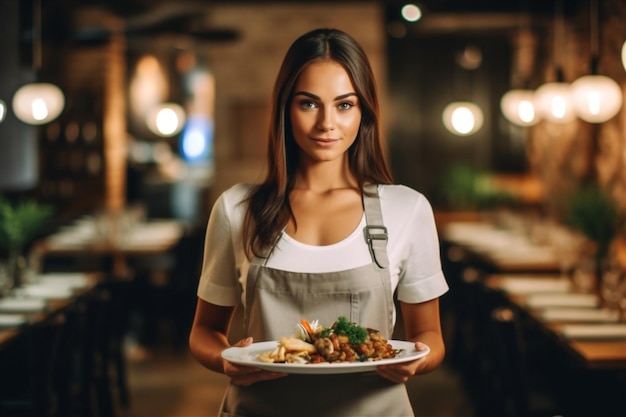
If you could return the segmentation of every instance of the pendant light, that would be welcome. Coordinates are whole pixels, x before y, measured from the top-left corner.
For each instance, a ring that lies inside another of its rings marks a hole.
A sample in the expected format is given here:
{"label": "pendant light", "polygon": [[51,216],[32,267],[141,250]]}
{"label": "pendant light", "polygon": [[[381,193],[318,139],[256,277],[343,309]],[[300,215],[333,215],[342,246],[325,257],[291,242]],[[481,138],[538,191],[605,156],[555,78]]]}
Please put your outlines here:
{"label": "pendant light", "polygon": [[500,102],[500,108],[505,117],[512,123],[519,126],[529,126],[537,124],[540,119],[536,110],[536,104],[535,91],[526,89],[513,89],[503,95]]}
{"label": "pendant light", "polygon": [[591,0],[590,21],[590,31],[591,37],[590,41],[591,53],[591,74],[583,76],[577,79],[572,85],[575,109],[579,117],[584,120],[591,123],[602,123],[614,117],[621,109],[623,100],[621,88],[618,83],[609,77],[597,74],[597,70],[599,55],[598,5],[597,0]]}
{"label": "pendant light", "polygon": [[[150,131],[156,135],[163,137],[170,137],[179,133],[184,127],[186,117],[186,113],[182,106],[173,102],[164,102],[157,105],[149,111],[146,117],[146,124]],[[171,74],[172,70],[169,62],[167,67],[169,86],[169,96],[172,97],[172,87],[174,82],[174,78]]]}
{"label": "pendant light", "polygon": [[[12,106],[14,112],[17,118],[26,123],[34,125],[39,125],[51,122],[59,116],[63,110],[65,103],[65,99],[63,93],[60,88],[53,84],[41,82],[37,82],[27,84],[19,88],[13,97]],[[41,0],[34,0],[33,7],[33,66],[36,76],[41,68],[41,34],[42,30],[41,17]]]}
{"label": "pendant light", "polygon": [[[518,126],[531,126],[537,124],[541,119],[537,111],[536,95],[534,90],[522,87],[527,85],[531,66],[526,62],[521,62],[530,60],[528,51],[528,44],[532,42],[530,32],[526,29],[521,29],[518,34],[517,46],[518,50],[517,56],[521,57],[517,59],[516,68],[517,73],[513,78],[519,86],[508,91],[501,97],[500,104],[500,108],[502,113],[508,121]],[[522,49],[526,53],[520,53],[518,49]]]}
{"label": "pendant light", "polygon": [[[452,133],[459,136],[468,136],[473,134],[481,129],[484,120],[483,113],[480,107],[471,101],[460,100],[449,103],[444,109],[442,113],[442,121],[447,130]],[[456,62],[458,66],[465,70],[470,74],[469,81],[469,95],[471,98],[473,89],[472,80],[472,71],[476,70],[480,65],[482,60],[482,53],[476,46],[467,46],[462,53],[458,54],[456,58]]]}
{"label": "pendant light", "polygon": [[540,118],[536,111],[535,94],[534,90],[526,88],[532,69],[533,60],[528,50],[533,47],[535,40],[534,35],[529,27],[528,20],[529,13],[527,9],[527,5],[525,2],[521,7],[522,10],[519,15],[519,27],[515,41],[515,47],[514,72],[512,78],[514,88],[508,91],[501,97],[500,104],[500,108],[502,113],[509,122],[519,126],[530,126],[538,123]]}
{"label": "pendant light", "polygon": [[447,130],[459,136],[467,136],[476,133],[483,126],[483,113],[479,106],[471,102],[463,101],[456,102],[452,102],[445,107],[442,116],[442,120]]}
{"label": "pendant light", "polygon": [[626,41],[624,41],[624,42],[621,49],[621,61],[623,66],[626,72]]}
{"label": "pendant light", "polygon": [[169,102],[159,104],[148,113],[146,123],[151,132],[157,135],[165,137],[174,136],[182,130],[185,122],[185,112],[181,105],[174,103]]}
{"label": "pendant light", "polygon": [[555,5],[554,44],[554,51],[556,70],[556,81],[545,83],[538,88],[535,93],[537,111],[540,116],[548,122],[557,123],[565,123],[573,121],[576,117],[576,113],[574,108],[571,85],[563,80],[564,78],[560,56],[557,51],[563,48],[564,33],[563,10],[563,0],[556,0]]}

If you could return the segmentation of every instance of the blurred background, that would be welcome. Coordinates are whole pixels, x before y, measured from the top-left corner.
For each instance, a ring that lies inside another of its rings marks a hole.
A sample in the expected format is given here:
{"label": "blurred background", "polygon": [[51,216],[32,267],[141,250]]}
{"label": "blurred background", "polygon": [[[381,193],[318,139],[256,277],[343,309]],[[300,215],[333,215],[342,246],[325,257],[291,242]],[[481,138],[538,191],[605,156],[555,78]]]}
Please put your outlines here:
{"label": "blurred background", "polygon": [[[587,292],[597,291],[602,309],[621,314],[626,310],[623,245],[626,204],[626,138],[622,98],[626,77],[626,3],[619,0],[483,0],[365,1],[3,0],[0,4],[0,198],[0,288],[0,356],[7,369],[0,409],[8,415],[56,415],[212,415],[218,407],[225,381],[194,363],[187,354],[186,339],[193,315],[205,226],[215,197],[237,182],[255,182],[263,177],[265,144],[272,86],[284,52],[297,36],[315,27],[335,27],[350,33],[368,52],[382,95],[382,118],[387,154],[396,181],[420,190],[433,203],[442,245],[442,259],[452,289],[441,302],[450,355],[444,367],[411,388],[423,415],[587,415],[619,415],[626,407],[612,392],[624,388],[626,336],[622,327],[612,328],[613,336],[585,345],[561,340],[562,323],[588,323],[589,317],[559,320],[557,326],[533,323],[528,337],[526,321],[536,317],[505,296],[494,297],[488,279],[506,274],[563,279],[581,289],[578,259],[591,261],[594,280]],[[538,378],[552,381],[551,408],[530,407],[533,383],[513,387],[506,384],[533,379],[506,366],[566,355],[574,358]],[[596,405],[571,401],[579,395],[562,379],[589,381]],[[513,357],[506,323],[515,325],[514,337],[525,334],[533,348]],[[18,354],[48,358],[38,370],[16,366]],[[487,330],[502,337],[502,351],[482,344]],[[44,276],[64,285],[66,298],[44,281]],[[100,372],[82,373],[92,361],[106,363]],[[34,285],[46,304],[35,303],[27,285]],[[82,361],[61,359],[72,345]],[[494,229],[525,240],[500,240]],[[55,380],[63,372],[75,375],[70,384]],[[602,281],[610,263],[617,278]],[[485,396],[506,398],[495,405],[482,401]],[[28,306],[12,304],[15,299],[30,300]],[[626,317],[608,321],[621,327]],[[603,281],[613,285],[601,295]]]}

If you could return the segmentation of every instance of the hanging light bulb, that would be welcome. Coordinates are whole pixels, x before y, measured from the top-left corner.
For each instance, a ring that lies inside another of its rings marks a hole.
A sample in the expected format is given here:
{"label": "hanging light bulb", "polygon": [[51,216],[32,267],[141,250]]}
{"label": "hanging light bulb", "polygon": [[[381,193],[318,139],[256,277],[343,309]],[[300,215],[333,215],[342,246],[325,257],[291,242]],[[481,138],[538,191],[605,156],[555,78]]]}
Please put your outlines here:
{"label": "hanging light bulb", "polygon": [[447,130],[454,134],[461,136],[466,136],[474,134],[482,127],[483,121],[483,114],[481,109],[475,104],[471,102],[452,102],[445,107],[442,116],[443,123]]}
{"label": "hanging light bulb", "polygon": [[[176,135],[183,129],[186,119],[186,113],[182,106],[172,101],[159,103],[147,112],[145,122],[149,130],[156,135],[164,137],[170,137]],[[169,80],[168,89],[170,92],[166,93],[171,96],[171,90],[174,84],[174,79],[172,75],[172,69],[168,67],[167,71]]]}
{"label": "hanging light bulb", "polygon": [[591,123],[602,123],[612,118],[618,113],[622,106],[623,99],[621,87],[613,80],[609,77],[597,74],[599,42],[598,20],[598,6],[597,1],[592,1],[590,14],[591,54],[591,74],[578,78],[572,85],[573,95],[575,108],[579,117],[584,120]]}
{"label": "hanging light bulb", "polygon": [[563,0],[555,1],[554,48],[556,71],[556,81],[548,82],[540,86],[535,92],[536,98],[536,108],[539,116],[548,122],[557,123],[567,123],[575,120],[576,116],[570,84],[564,81],[564,77],[560,60],[557,52],[561,50],[564,36],[563,5]]}
{"label": "hanging light bulb", "polygon": [[48,123],[58,117],[64,108],[65,100],[64,96],[60,88],[55,85],[48,83],[31,83],[20,87],[16,92],[13,98],[12,104],[13,110],[17,118],[26,123],[34,125],[38,125]]}
{"label": "hanging light bulb", "polygon": [[621,51],[621,58],[622,64],[625,70],[626,70],[626,41],[625,41],[622,46]]}
{"label": "hanging light bulb", "polygon": [[500,108],[505,117],[511,122],[519,126],[530,126],[538,123],[540,119],[536,111],[535,96],[535,92],[532,90],[518,89],[513,89],[503,95],[500,102]]}
{"label": "hanging light bulb", "polygon": [[162,103],[151,110],[148,114],[146,123],[151,132],[157,135],[165,137],[173,136],[180,132],[183,129],[185,121],[185,111],[181,106],[175,103]]}
{"label": "hanging light bulb", "polygon": [[571,84],[560,81],[546,83],[540,86],[535,93],[537,111],[540,116],[547,121],[555,123],[566,123],[575,120],[576,114],[573,102]]}
{"label": "hanging light bulb", "polygon": [[6,116],[7,111],[7,107],[5,102],[1,100],[0,101],[0,123],[3,122]]}
{"label": "hanging light bulb", "polygon": [[612,118],[618,113],[622,106],[623,99],[621,87],[612,79],[608,77],[600,75],[589,75],[578,78],[572,85],[572,89],[575,108],[578,115],[581,119],[591,123],[602,123]]}
{"label": "hanging light bulb", "polygon": [[[36,125],[48,123],[57,118],[63,110],[65,103],[65,98],[60,88],[53,84],[40,82],[35,82],[23,86],[18,89],[13,97],[12,104],[13,110],[17,118],[26,123]],[[41,68],[41,0],[35,0],[33,10],[33,66],[36,72]]]}

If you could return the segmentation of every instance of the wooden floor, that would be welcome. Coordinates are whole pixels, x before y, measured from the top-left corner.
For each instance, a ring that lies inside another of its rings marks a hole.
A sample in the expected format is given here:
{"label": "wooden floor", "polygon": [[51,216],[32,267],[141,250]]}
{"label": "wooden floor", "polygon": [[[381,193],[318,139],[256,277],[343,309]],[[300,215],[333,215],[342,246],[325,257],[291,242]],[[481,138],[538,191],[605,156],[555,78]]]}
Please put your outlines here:
{"label": "wooden floor", "polygon": [[[138,351],[134,349],[129,355],[129,371],[128,375],[131,393],[131,403],[129,408],[120,410],[117,417],[200,417],[216,415],[227,380],[225,376],[207,370],[197,363],[187,351],[174,352],[170,349],[155,349],[151,351]],[[469,417],[473,415],[472,409],[462,388],[458,376],[444,365],[432,373],[414,378],[407,385],[417,416],[438,417]]]}

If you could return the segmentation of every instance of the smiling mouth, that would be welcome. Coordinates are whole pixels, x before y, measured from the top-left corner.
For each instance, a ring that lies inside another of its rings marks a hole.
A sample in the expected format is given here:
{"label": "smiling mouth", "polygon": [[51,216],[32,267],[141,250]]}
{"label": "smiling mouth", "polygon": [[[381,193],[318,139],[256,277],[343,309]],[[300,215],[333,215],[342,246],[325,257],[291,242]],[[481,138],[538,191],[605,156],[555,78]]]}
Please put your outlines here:
{"label": "smiling mouth", "polygon": [[324,145],[328,145],[336,142],[340,140],[339,139],[329,138],[311,138],[312,141],[319,144]]}

